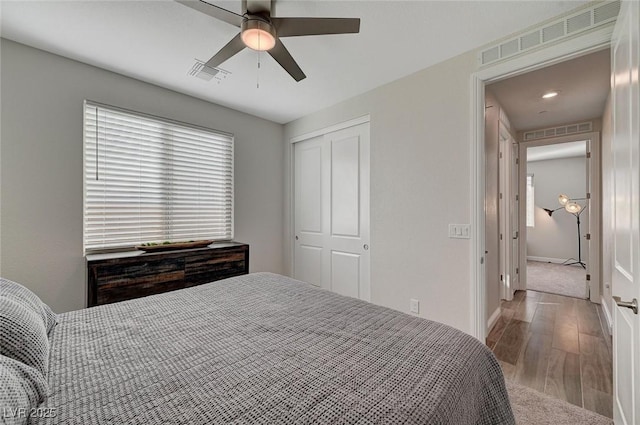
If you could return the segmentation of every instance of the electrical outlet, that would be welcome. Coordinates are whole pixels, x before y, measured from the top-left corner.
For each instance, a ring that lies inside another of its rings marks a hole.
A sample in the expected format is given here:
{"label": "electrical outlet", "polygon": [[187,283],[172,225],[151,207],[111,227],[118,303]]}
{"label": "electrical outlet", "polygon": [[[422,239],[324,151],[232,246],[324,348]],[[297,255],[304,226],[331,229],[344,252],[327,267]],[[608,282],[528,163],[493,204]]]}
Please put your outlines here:
{"label": "electrical outlet", "polygon": [[410,312],[414,314],[419,314],[419,300],[414,299],[410,299]]}

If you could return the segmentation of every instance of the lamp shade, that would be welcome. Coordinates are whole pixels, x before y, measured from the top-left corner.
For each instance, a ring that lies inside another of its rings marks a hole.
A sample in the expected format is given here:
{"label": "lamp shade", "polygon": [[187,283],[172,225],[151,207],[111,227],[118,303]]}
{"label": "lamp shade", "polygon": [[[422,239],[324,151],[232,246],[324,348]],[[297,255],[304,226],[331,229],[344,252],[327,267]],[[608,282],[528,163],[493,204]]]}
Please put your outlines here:
{"label": "lamp shade", "polygon": [[242,24],[241,38],[244,44],[251,49],[258,51],[267,51],[273,48],[276,43],[276,37],[275,28],[268,22],[258,19],[249,18],[251,19],[245,19]]}
{"label": "lamp shade", "polygon": [[565,194],[560,194],[558,198],[560,205],[565,206],[570,200],[570,198]]}
{"label": "lamp shade", "polygon": [[565,206],[565,210],[570,213],[575,214],[579,213],[582,209],[582,206],[575,202],[571,201],[572,202],[567,202]]}

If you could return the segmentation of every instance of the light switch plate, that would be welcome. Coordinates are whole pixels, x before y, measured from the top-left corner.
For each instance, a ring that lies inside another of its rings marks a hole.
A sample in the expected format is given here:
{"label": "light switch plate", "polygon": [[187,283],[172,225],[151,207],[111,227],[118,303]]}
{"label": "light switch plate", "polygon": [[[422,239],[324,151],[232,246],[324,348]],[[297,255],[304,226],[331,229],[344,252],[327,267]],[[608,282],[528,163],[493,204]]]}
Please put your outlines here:
{"label": "light switch plate", "polygon": [[452,238],[470,239],[470,224],[449,224],[449,237]]}

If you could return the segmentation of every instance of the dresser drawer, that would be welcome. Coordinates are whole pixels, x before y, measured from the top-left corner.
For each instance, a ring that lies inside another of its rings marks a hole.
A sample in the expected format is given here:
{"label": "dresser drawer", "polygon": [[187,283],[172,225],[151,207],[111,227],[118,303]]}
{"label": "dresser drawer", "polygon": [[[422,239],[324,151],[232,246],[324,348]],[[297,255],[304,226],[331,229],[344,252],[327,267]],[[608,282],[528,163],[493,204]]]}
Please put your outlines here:
{"label": "dresser drawer", "polygon": [[239,249],[229,250],[223,253],[219,252],[209,252],[190,256],[185,259],[185,278],[191,285],[200,284],[248,273],[248,256],[244,249],[238,248]]}
{"label": "dresser drawer", "polygon": [[171,291],[248,273],[249,269],[249,245],[234,243],[223,244],[215,244],[205,248],[149,253],[134,252],[130,253],[93,255],[87,256],[88,290],[88,306],[101,305]]}

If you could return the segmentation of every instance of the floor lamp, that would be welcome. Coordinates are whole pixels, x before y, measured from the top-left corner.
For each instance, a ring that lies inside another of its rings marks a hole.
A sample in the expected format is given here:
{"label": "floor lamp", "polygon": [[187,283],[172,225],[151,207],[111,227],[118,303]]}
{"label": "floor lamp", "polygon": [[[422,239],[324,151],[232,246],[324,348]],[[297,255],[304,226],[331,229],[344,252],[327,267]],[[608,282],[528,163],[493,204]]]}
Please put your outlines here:
{"label": "floor lamp", "polygon": [[585,198],[576,198],[572,199],[562,193],[558,198],[559,202],[562,206],[553,210],[545,208],[544,209],[548,214],[551,217],[554,212],[558,210],[563,209],[567,212],[575,216],[577,221],[578,252],[578,261],[568,262],[571,260],[576,260],[572,258],[567,260],[562,264],[567,265],[574,265],[578,264],[586,270],[586,265],[581,258],[581,239],[580,216],[586,209],[587,205],[582,206],[575,201],[587,199]]}

